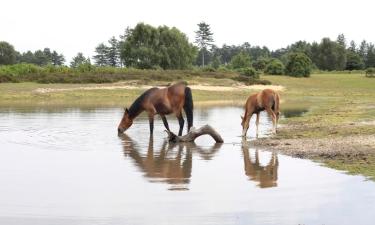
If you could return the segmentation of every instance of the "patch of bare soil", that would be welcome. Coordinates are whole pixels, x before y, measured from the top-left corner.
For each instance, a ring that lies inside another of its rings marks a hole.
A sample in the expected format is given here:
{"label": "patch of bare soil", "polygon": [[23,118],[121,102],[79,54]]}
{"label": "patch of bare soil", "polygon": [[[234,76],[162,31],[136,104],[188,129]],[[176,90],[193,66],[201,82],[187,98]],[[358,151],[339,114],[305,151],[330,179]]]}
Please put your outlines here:
{"label": "patch of bare soil", "polygon": [[[54,92],[76,91],[77,90],[104,90],[127,89],[131,90],[136,89],[148,89],[154,86],[146,85],[141,85],[126,83],[115,83],[117,84],[108,85],[106,84],[85,86],[81,87],[59,88],[38,88],[34,90],[35,93],[42,94]],[[189,85],[193,90],[216,91],[224,91],[253,90],[262,90],[267,88],[272,89],[276,91],[284,91],[285,87],[277,85],[256,85],[248,86],[244,85],[228,86],[221,86],[205,85]],[[161,87],[166,87],[164,86],[158,86]]]}

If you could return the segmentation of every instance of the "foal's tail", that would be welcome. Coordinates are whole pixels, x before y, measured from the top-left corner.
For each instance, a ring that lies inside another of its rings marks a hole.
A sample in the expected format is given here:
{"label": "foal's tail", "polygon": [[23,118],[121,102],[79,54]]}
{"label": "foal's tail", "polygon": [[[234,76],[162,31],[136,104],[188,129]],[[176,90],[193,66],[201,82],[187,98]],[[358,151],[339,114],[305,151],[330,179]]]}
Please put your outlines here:
{"label": "foal's tail", "polygon": [[188,125],[188,132],[193,125],[193,107],[194,109],[193,102],[192,93],[190,88],[189,87],[185,87],[185,102],[183,107],[186,114]]}

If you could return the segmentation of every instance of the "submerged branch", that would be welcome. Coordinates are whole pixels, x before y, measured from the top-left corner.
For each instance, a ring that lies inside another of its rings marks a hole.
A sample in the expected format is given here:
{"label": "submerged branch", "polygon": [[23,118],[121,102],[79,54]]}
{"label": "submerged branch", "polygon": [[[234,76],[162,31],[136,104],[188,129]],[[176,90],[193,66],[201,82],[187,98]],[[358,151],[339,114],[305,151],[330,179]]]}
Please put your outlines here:
{"label": "submerged branch", "polygon": [[194,142],[195,139],[202,135],[209,135],[218,143],[222,143],[224,142],[222,138],[219,133],[214,130],[210,125],[206,125],[198,129],[195,129],[193,126],[191,129],[187,134],[182,136],[178,136],[172,132],[170,131],[166,131],[168,135],[168,138],[169,142]]}

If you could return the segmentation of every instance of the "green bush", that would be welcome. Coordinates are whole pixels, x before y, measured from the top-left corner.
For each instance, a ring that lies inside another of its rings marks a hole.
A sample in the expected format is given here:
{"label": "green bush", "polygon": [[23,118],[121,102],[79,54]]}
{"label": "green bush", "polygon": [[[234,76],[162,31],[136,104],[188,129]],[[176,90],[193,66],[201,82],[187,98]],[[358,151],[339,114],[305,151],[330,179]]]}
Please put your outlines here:
{"label": "green bush", "polygon": [[259,79],[259,72],[252,67],[246,67],[248,68],[244,68],[239,71],[241,75],[254,78],[255,79]]}
{"label": "green bush", "polygon": [[266,68],[268,61],[268,59],[264,58],[260,58],[258,59],[252,63],[252,65],[256,70],[260,71],[264,71],[265,67]]}
{"label": "green bush", "polygon": [[243,52],[241,52],[231,58],[230,65],[232,69],[237,69],[246,68],[251,66],[251,59],[249,55]]}
{"label": "green bush", "polygon": [[284,64],[279,60],[277,59],[271,59],[266,66],[264,71],[266,74],[273,75],[280,75],[284,74],[285,68]]}
{"label": "green bush", "polygon": [[373,67],[369,67],[371,68],[367,68],[365,73],[366,75],[366,77],[375,77],[375,68]]}
{"label": "green bush", "polygon": [[309,77],[311,73],[312,64],[311,60],[308,56],[303,53],[289,53],[287,57],[287,63],[285,69],[285,73],[290,76],[297,77]]}

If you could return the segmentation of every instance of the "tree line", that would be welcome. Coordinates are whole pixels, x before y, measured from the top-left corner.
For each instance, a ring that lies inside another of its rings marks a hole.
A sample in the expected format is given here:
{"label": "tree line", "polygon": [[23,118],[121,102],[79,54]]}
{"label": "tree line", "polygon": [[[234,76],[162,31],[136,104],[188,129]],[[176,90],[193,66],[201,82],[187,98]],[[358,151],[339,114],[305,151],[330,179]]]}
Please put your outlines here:
{"label": "tree line", "polygon": [[[298,41],[284,48],[272,50],[265,46],[252,45],[247,42],[240,45],[226,45],[218,46],[214,44],[213,32],[208,24],[201,22],[198,26],[194,43],[189,42],[187,36],[175,27],[160,26],[156,27],[147,24],[141,23],[132,28],[126,28],[125,32],[117,38],[113,36],[105,43],[100,43],[95,49],[95,54],[92,58],[96,66],[129,67],[144,69],[187,69],[193,66],[199,66],[213,70],[222,69],[233,69],[237,70],[249,68],[271,74],[284,74],[304,76],[310,73],[311,68],[330,71],[337,70],[359,70],[375,66],[375,48],[373,43],[364,40],[358,45],[353,41],[348,42],[343,34],[338,35],[336,41],[325,37],[319,42]],[[42,66],[47,65],[64,65],[65,59],[62,54],[48,48],[32,52],[28,51],[23,53],[17,52],[12,45],[6,42],[0,42],[0,64],[30,63]],[[90,57],[85,57],[81,52],[70,61],[70,67],[77,67],[81,65],[91,65]]]}

